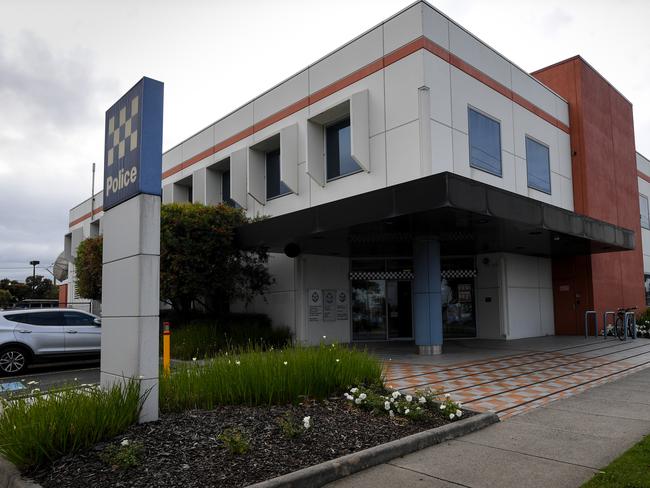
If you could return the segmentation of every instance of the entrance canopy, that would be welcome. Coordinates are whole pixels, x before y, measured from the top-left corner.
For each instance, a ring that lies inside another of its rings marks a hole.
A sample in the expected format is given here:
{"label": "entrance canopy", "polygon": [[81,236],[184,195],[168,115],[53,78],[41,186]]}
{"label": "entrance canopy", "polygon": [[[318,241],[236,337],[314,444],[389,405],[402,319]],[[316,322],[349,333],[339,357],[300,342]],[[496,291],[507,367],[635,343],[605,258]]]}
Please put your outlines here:
{"label": "entrance canopy", "polygon": [[341,256],[381,253],[385,255],[392,250],[411,245],[413,236],[422,235],[434,237],[440,241],[442,254],[468,254],[494,252],[508,252],[538,256],[564,256],[630,250],[634,249],[634,232],[629,230],[448,172],[445,172],[245,225],[238,229],[238,240],[245,248],[264,244],[273,252],[283,252],[288,244],[294,244],[293,249],[304,253]]}

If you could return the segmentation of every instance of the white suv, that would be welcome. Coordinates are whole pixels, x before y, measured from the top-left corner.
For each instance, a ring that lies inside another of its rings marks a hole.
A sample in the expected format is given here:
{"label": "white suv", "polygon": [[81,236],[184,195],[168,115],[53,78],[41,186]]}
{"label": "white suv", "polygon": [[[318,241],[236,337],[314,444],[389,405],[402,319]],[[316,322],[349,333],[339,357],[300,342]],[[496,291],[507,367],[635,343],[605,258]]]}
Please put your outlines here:
{"label": "white suv", "polygon": [[64,357],[77,356],[99,355],[101,348],[101,321],[99,317],[79,310],[78,309],[32,309],[0,311],[0,375],[14,375],[23,374],[28,364],[35,361]]}

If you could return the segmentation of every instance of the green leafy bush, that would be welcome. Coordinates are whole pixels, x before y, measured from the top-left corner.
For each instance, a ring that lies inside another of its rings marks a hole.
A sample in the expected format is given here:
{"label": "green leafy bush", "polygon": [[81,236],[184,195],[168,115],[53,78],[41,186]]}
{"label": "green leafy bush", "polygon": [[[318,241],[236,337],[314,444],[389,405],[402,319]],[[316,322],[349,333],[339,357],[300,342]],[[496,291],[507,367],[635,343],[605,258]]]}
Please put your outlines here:
{"label": "green leafy bush", "polygon": [[120,445],[116,445],[112,444],[107,447],[101,452],[100,457],[107,465],[121,469],[126,469],[140,465],[143,453],[143,447],[141,443],[132,443],[125,439]]}
{"label": "green leafy bush", "polygon": [[20,468],[40,466],[64,455],[89,448],[101,440],[109,439],[125,431],[127,427],[136,422],[141,408],[140,391],[139,383],[132,381],[121,387],[117,385],[108,390],[93,388],[81,389],[51,390],[46,394],[8,400],[0,399],[0,454]]}
{"label": "green leafy bush", "polygon": [[244,431],[238,428],[232,427],[224,430],[217,438],[222,441],[231,454],[243,454],[249,451],[250,447],[250,439]]}
{"label": "green leafy bush", "polygon": [[295,403],[307,397],[321,399],[342,391],[353,384],[382,385],[382,368],[380,362],[366,352],[352,348],[322,345],[318,347],[291,347],[280,350],[274,349],[263,351],[259,349],[249,349],[239,353],[230,353],[208,360],[203,364],[195,363],[177,369],[169,376],[162,375],[160,381],[160,406],[163,411],[181,411],[194,408],[211,409],[218,405],[263,405]]}

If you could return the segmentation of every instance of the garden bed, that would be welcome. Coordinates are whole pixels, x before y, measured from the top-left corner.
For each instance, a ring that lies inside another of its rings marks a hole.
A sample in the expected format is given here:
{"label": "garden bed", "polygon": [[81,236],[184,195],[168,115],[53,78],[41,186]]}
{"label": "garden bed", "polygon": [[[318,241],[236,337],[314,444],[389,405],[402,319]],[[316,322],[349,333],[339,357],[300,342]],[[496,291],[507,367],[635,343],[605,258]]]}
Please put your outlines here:
{"label": "garden bed", "polygon": [[[46,487],[69,487],[90,486],[94,488],[111,487],[239,487],[272,478],[452,422],[441,414],[433,413],[415,421],[376,413],[355,407],[350,401],[339,398],[297,405],[263,407],[231,406],[166,414],[157,422],[134,426],[108,443],[101,443],[85,451],[61,458],[38,470],[24,473]],[[248,440],[248,451],[241,454],[233,454],[225,445],[222,433],[233,428],[240,429]],[[309,429],[303,426],[303,417],[309,417]],[[293,427],[287,427],[286,419],[293,419]]]}

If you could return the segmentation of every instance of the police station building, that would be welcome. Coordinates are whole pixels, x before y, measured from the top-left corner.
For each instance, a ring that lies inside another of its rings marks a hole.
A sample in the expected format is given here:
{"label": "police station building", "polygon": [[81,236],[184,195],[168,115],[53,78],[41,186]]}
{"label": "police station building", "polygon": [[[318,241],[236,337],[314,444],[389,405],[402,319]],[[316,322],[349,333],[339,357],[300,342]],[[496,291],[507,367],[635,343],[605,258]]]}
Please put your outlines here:
{"label": "police station building", "polygon": [[[268,267],[276,281],[266,296],[255,301],[247,310],[269,314],[275,325],[291,327],[298,341],[314,344],[323,338],[339,342],[413,340],[422,353],[438,353],[444,341],[456,338],[513,339],[558,334],[581,334],[585,310],[614,310],[620,306],[645,307],[644,268],[650,274],[650,247],[641,247],[649,236],[650,162],[636,154],[631,103],[581,57],[571,58],[529,74],[425,2],[417,2],[167,151],[163,157],[163,202],[226,203],[242,207],[248,215],[269,217],[238,229],[238,239],[243,246],[265,244],[273,253]],[[101,233],[102,193],[70,210],[70,232],[66,238],[66,255],[71,257],[82,238]],[[74,269],[66,294],[74,302]]]}

